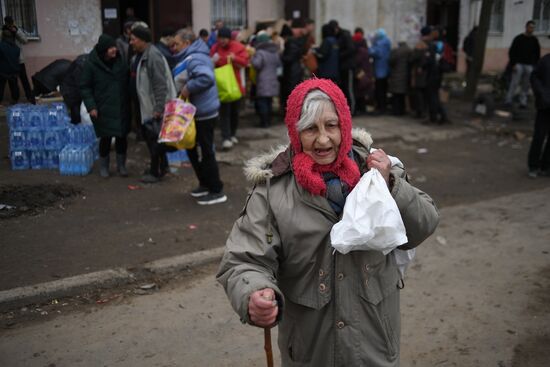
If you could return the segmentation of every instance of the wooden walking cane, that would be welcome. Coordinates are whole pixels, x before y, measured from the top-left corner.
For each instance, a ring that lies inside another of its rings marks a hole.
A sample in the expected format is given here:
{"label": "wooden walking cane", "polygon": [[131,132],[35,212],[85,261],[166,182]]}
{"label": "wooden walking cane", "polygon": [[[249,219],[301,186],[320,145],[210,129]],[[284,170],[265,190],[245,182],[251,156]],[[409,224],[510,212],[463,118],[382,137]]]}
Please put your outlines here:
{"label": "wooden walking cane", "polygon": [[272,350],[271,335],[271,331],[270,333],[271,328],[267,327],[265,328],[264,329],[264,347],[266,355],[267,362],[267,366],[269,367],[273,367],[273,355]]}

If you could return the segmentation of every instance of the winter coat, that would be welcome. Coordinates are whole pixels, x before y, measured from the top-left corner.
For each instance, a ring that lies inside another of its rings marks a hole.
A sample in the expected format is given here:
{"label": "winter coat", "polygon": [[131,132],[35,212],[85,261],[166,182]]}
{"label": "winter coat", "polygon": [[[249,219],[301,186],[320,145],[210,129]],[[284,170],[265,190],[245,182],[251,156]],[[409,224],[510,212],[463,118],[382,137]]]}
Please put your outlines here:
{"label": "winter coat", "polygon": [[411,79],[411,87],[421,89],[426,88],[428,79],[428,68],[429,60],[431,56],[428,44],[423,41],[419,41],[411,53],[409,63],[410,61]]}
{"label": "winter coat", "polygon": [[[251,323],[248,313],[248,301],[252,292],[265,288],[273,288],[279,303],[278,328],[278,340],[283,366],[369,366],[382,367],[399,365],[400,314],[399,297],[402,280],[393,255],[374,251],[357,251],[344,255],[333,252],[330,241],[331,227],[340,220],[324,197],[311,194],[298,184],[292,171],[290,152],[286,151],[254,159],[247,168],[247,176],[255,181],[255,185],[247,199],[245,207],[230,234],[217,276],[218,281],[223,285],[233,307],[243,322]],[[430,197],[410,184],[404,171],[397,167],[392,170],[395,180],[391,194],[397,204],[404,222],[409,242],[402,248],[407,249],[416,247],[435,230],[438,220],[438,211]],[[361,172],[366,172],[365,160],[372,142],[370,135],[361,130],[355,130],[353,152]]]}
{"label": "winter coat", "polygon": [[340,78],[339,55],[339,47],[337,37],[329,36],[323,39],[320,47],[314,50],[314,52],[318,60],[318,64],[317,77],[331,79],[337,84]]}
{"label": "winter coat", "polygon": [[210,57],[217,53],[219,56],[219,60],[215,63],[215,67],[219,67],[227,64],[228,62],[227,55],[228,57],[230,53],[234,53],[234,57],[231,61],[234,71],[237,80],[241,90],[241,94],[245,95],[245,89],[241,80],[240,69],[248,66],[249,62],[249,56],[244,45],[239,42],[232,40],[231,39],[226,47],[221,47],[220,43],[218,42],[213,45],[210,51]]}
{"label": "winter coat", "polygon": [[164,113],[165,103],[177,96],[172,74],[164,57],[155,46],[149,45],[145,50],[138,62],[136,74],[136,86],[140,107],[142,123],[152,119],[154,112]]}
{"label": "winter coat", "polygon": [[375,81],[372,60],[369,54],[367,45],[365,39],[355,42],[356,54],[355,58],[356,68],[355,76],[356,80],[355,85],[356,92],[356,97],[359,98],[371,97],[373,94]]}
{"label": "winter coat", "polygon": [[390,66],[390,74],[388,86],[389,92],[395,94],[406,94],[408,90],[409,80],[409,58],[410,50],[406,43],[400,43],[398,48],[392,50],[390,54],[389,64]]}
{"label": "winter coat", "polygon": [[278,52],[278,46],[271,42],[264,42],[256,45],[256,52],[252,57],[251,62],[257,72],[256,95],[259,97],[271,97],[278,96],[280,87],[277,75],[277,69],[282,66],[282,64]]}
{"label": "winter coat", "polygon": [[80,80],[85,66],[89,56],[89,54],[82,54],[77,57],[71,64],[64,77],[60,85],[60,91],[63,97],[64,102],[69,106],[78,105],[82,102],[82,99],[80,87]]}
{"label": "winter coat", "polygon": [[98,137],[110,137],[112,136],[123,137],[128,134],[130,126],[129,122],[128,99],[128,69],[125,63],[118,54],[111,67],[106,65],[94,49],[89,55],[87,60],[84,65],[80,81],[80,88],[82,99],[88,112],[94,110],[98,110],[98,118],[93,120],[95,132]]}
{"label": "winter coat", "polygon": [[337,36],[339,51],[339,69],[343,71],[352,70],[355,68],[354,60],[355,54],[355,46],[352,39],[351,35],[349,31],[341,28]]}
{"label": "winter coat", "polygon": [[372,46],[369,49],[369,54],[373,57],[374,61],[374,65],[375,77],[379,79],[387,78],[389,74],[389,60],[391,49],[391,42],[387,36],[377,36],[374,41]]}
{"label": "winter coat", "polygon": [[541,58],[538,63],[537,66],[532,73],[530,78],[533,91],[535,96],[535,100],[536,108],[540,110],[546,109],[550,109],[550,53]]}
{"label": "winter coat", "polygon": [[4,77],[12,77],[18,75],[20,66],[19,65],[20,50],[14,42],[4,40],[0,40],[0,75]]}
{"label": "winter coat", "polygon": [[173,69],[177,91],[180,91],[185,85],[190,93],[190,101],[196,108],[195,120],[201,120],[210,119],[217,116],[220,105],[218,93],[215,80],[213,64],[209,55],[209,49],[205,42],[199,38],[193,42],[190,46],[185,49],[182,55],[182,61]]}
{"label": "winter coat", "polygon": [[287,39],[285,43],[285,47],[281,57],[283,64],[283,83],[287,91],[288,91],[287,96],[294,87],[302,81],[304,77],[304,72],[301,61],[302,57],[305,53],[305,46],[306,38],[292,36]]}

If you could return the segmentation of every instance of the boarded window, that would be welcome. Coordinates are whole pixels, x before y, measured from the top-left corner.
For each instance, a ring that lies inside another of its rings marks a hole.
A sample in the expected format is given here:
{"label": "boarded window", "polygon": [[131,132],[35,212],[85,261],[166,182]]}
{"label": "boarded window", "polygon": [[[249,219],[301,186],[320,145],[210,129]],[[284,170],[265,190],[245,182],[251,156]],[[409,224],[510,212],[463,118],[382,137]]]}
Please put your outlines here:
{"label": "boarded window", "polygon": [[6,16],[10,16],[13,18],[16,25],[26,32],[29,37],[39,37],[36,16],[35,0],[0,0],[2,20]]}
{"label": "boarded window", "polygon": [[536,25],[536,32],[543,32],[547,33],[550,32],[550,0],[535,0],[534,7],[533,15],[533,19]]}
{"label": "boarded window", "polygon": [[243,29],[248,27],[247,10],[247,0],[211,0],[211,21],[213,25],[218,20],[222,20],[225,27],[232,29]]}

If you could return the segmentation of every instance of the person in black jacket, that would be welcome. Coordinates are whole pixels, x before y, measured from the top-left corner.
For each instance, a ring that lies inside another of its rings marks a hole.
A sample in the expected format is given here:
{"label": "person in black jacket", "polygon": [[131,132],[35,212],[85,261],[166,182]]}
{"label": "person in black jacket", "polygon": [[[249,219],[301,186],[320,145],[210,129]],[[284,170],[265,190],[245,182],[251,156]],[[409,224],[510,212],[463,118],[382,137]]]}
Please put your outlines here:
{"label": "person in black jacket", "polygon": [[511,106],[517,88],[521,82],[520,107],[523,109],[527,107],[527,94],[529,87],[529,77],[538,61],[540,57],[540,45],[537,38],[533,34],[535,27],[535,21],[527,21],[525,28],[525,32],[515,37],[509,50],[509,63],[513,71],[512,77],[506,97],[505,103]]}
{"label": "person in black jacket", "polygon": [[355,53],[355,46],[351,34],[348,30],[340,28],[338,23],[336,20],[332,20],[328,23],[334,29],[338,43],[339,51],[339,58],[340,80],[338,85],[341,88],[345,95],[352,114],[355,114],[355,97],[353,92],[354,88]]}
{"label": "person in black jacket", "polygon": [[16,104],[20,95],[17,79],[20,67],[19,62],[20,50],[15,43],[15,34],[6,27],[3,27],[2,32],[2,37],[0,40],[0,102],[3,100],[5,85],[7,81],[10,88],[12,100]]}
{"label": "person in black jacket", "polygon": [[294,19],[292,22],[292,29],[291,34],[286,38],[284,51],[281,57],[283,68],[283,73],[281,83],[281,110],[285,112],[286,106],[286,101],[291,92],[304,78],[304,71],[302,65],[302,58],[305,53],[305,48],[307,37],[304,36],[304,27],[302,19]]}
{"label": "person in black jacket", "polygon": [[[541,175],[546,176],[550,176],[550,54],[546,54],[539,62],[536,68],[531,75],[530,80],[535,96],[535,102],[537,111],[533,136],[528,156],[529,177],[535,178]],[[545,146],[544,151],[541,150]]]}

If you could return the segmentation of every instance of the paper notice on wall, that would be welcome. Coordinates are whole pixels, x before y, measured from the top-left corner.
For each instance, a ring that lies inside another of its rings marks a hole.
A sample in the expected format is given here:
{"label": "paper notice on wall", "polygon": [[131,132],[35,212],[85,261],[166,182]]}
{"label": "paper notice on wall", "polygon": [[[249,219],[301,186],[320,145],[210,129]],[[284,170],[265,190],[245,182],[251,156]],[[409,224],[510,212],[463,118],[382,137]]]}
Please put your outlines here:
{"label": "paper notice on wall", "polygon": [[68,22],[69,34],[72,36],[78,36],[81,34],[78,21],[74,20],[69,20]]}
{"label": "paper notice on wall", "polygon": [[117,9],[115,8],[105,8],[104,11],[104,18],[107,19],[116,19],[117,17]]}
{"label": "paper notice on wall", "polygon": [[301,14],[302,13],[298,10],[294,10],[296,11],[293,11],[293,18],[296,19],[300,18]]}

